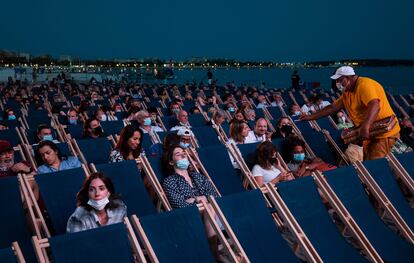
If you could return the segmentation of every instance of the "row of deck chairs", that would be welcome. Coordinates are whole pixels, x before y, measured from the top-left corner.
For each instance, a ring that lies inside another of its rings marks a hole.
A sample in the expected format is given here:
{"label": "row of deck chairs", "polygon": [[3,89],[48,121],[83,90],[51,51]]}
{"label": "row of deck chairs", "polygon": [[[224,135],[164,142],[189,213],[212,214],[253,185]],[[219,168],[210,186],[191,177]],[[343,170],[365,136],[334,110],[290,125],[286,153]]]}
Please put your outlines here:
{"label": "row of deck chairs", "polygon": [[[410,262],[414,253],[413,216],[412,209],[397,183],[396,178],[412,183],[414,153],[395,156],[391,155],[385,159],[364,162],[320,174],[281,183],[276,186],[268,185],[262,189],[250,190],[244,189],[223,195],[222,185],[211,178],[222,195],[218,199],[209,198],[211,207],[206,204],[172,211],[167,208],[162,213],[148,196],[134,161],[100,165],[94,167],[111,177],[128,207],[128,217],[124,223],[74,234],[65,234],[66,220],[76,207],[74,198],[88,172],[80,168],[36,176],[35,180],[38,184],[47,214],[45,219],[33,198],[28,179],[23,177],[1,179],[0,183],[3,207],[7,207],[7,213],[2,214],[1,237],[1,247],[8,247],[14,241],[14,251],[20,251],[29,263],[37,259],[41,262],[53,261],[60,262],[88,261],[96,263],[100,259],[116,259],[121,262],[131,262],[135,256],[140,261],[164,262],[177,261],[210,262],[214,261],[207,244],[200,213],[217,214],[228,236],[223,236],[214,218],[210,218],[218,233],[227,253],[232,261],[272,262],[276,259],[291,263],[299,260],[282,235],[280,229],[287,229],[293,236],[306,260],[313,262],[362,262],[368,259],[377,262]],[[333,221],[325,207],[328,202],[345,226],[344,232],[351,233],[359,249],[354,248],[344,237]],[[370,201],[366,190],[385,208],[379,216]],[[31,217],[31,225],[26,225],[19,186]],[[381,218],[392,218],[394,229],[387,226]],[[36,237],[30,238],[29,227],[35,228]],[[0,254],[6,258],[11,255],[9,248]],[[98,256],[92,251],[102,251]]]}

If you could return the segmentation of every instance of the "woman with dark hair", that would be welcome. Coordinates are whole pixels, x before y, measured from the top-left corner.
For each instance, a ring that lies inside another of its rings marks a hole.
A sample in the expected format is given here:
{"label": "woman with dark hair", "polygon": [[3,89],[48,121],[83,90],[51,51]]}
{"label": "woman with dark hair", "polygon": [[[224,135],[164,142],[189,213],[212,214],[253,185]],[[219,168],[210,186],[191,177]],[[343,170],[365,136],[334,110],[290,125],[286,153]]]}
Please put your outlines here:
{"label": "woman with dark hair", "polygon": [[122,222],[124,217],[127,216],[127,208],[119,196],[115,193],[115,189],[111,180],[103,174],[98,172],[95,172],[85,180],[80,190],[77,195],[77,207],[74,213],[70,217],[67,223],[67,232],[70,233],[82,231],[97,228],[101,226],[109,225]]}
{"label": "woman with dark hair", "polygon": [[100,124],[100,121],[94,118],[89,118],[91,119],[87,119],[84,123],[83,136],[83,138],[88,139],[95,139],[104,136],[104,134],[102,128]]}
{"label": "woman with dark hair", "polygon": [[317,170],[321,172],[331,170],[336,168],[336,166],[329,164],[325,162],[321,159],[317,157],[315,158],[310,158],[306,157],[305,148],[305,142],[296,136],[289,136],[285,143],[286,153],[286,160],[288,161],[287,165],[290,171],[297,177],[310,175],[313,171]]}
{"label": "woman with dark hair", "polygon": [[[190,163],[184,149],[177,145],[170,147],[167,156],[167,163],[164,165],[169,168],[170,174],[163,182],[163,188],[170,203],[173,208],[180,208],[194,205],[203,201],[208,203],[207,197],[211,196],[218,197],[218,195],[212,184],[207,177],[195,171],[191,172],[188,169]],[[214,230],[208,220],[204,212],[203,217],[205,228],[208,238],[209,244],[216,257],[218,256],[218,239]]]}
{"label": "woman with dark hair", "polygon": [[43,165],[39,166],[37,170],[38,174],[40,174],[60,171],[70,169],[81,167],[81,164],[77,157],[73,156],[69,156],[68,158],[63,159],[63,158],[57,146],[54,142],[45,140],[39,143],[36,152],[36,159],[38,162],[38,164],[43,163]]}
{"label": "woman with dark hair", "polygon": [[190,164],[185,151],[182,147],[176,145],[170,147],[166,156],[165,162],[165,166],[168,170],[168,174],[171,174],[163,181],[163,187],[170,202],[173,208],[179,208],[188,206],[196,203],[202,199],[206,201],[206,197],[212,195],[217,197],[218,195],[208,178],[200,173],[187,171]]}
{"label": "woman with dark hair", "polygon": [[252,170],[252,174],[259,186],[264,186],[262,185],[269,182],[274,184],[278,183],[282,181],[286,181],[294,179],[292,173],[287,171],[281,166],[280,162],[277,157],[277,150],[275,146],[269,141],[265,141],[257,146],[255,157],[255,164]]}
{"label": "woman with dark hair", "polygon": [[140,156],[142,149],[143,132],[139,129],[135,129],[132,125],[127,125],[121,131],[119,140],[114,150],[110,153],[109,160],[110,163],[116,162],[120,162],[126,160],[132,160],[137,158]]}
{"label": "woman with dark hair", "polygon": [[292,124],[289,118],[287,117],[281,117],[278,121],[276,131],[272,134],[271,139],[284,138],[285,138],[293,134],[293,129]]}

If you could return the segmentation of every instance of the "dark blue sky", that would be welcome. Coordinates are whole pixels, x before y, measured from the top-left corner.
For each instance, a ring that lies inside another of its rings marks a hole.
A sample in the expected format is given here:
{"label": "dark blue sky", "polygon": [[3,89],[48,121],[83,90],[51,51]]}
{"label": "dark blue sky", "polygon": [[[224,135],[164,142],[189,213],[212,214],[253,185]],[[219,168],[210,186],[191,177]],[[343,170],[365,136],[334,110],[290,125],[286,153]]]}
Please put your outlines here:
{"label": "dark blue sky", "polygon": [[224,0],[202,1],[192,0],[149,1],[127,0],[73,0],[69,1],[53,0],[46,1],[40,0],[0,0],[1,19],[0,36],[0,48],[30,53],[38,55],[47,53],[56,56],[63,54],[88,58],[107,58],[152,57],[180,59],[196,56],[203,57],[222,57],[246,60],[253,59],[273,60],[282,62],[356,58],[414,59],[414,28],[412,20],[414,1],[410,0],[284,0],[276,0],[228,1]]}

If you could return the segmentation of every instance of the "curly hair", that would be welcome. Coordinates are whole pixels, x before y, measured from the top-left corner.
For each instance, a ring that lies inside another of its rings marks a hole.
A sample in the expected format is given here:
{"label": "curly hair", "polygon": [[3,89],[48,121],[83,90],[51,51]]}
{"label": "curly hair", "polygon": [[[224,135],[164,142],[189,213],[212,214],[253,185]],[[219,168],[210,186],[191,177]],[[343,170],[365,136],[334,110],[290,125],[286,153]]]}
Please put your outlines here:
{"label": "curly hair", "polygon": [[255,163],[265,169],[270,169],[272,165],[271,159],[274,154],[278,152],[276,147],[272,142],[268,141],[264,141],[257,146],[255,154]]}

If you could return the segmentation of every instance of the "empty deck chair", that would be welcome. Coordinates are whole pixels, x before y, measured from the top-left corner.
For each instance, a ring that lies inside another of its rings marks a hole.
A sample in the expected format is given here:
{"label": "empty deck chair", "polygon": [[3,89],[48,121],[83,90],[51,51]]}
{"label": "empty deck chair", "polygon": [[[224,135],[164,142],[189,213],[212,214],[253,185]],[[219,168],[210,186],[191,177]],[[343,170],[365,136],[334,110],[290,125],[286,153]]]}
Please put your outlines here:
{"label": "empty deck chair", "polygon": [[12,246],[13,247],[9,247],[1,249],[0,250],[0,262],[5,263],[21,263],[25,262],[25,260],[19,246],[17,242],[14,242]]}
{"label": "empty deck chair", "polygon": [[224,197],[217,198],[216,201],[220,209],[223,213],[251,262],[297,262],[301,261],[295,255],[293,251],[282,237],[276,226],[275,222],[272,217],[269,210],[266,206],[262,193],[258,190],[251,191],[235,194]]}
{"label": "empty deck chair", "polygon": [[125,126],[123,121],[121,120],[117,121],[109,121],[101,122],[100,125],[101,125],[105,135],[111,135],[116,136],[114,135],[119,135],[121,131],[124,127]]}
{"label": "empty deck chair", "polygon": [[230,160],[226,147],[219,145],[220,146],[215,146],[198,148],[197,150],[200,159],[203,165],[207,171],[210,177],[217,188],[222,195],[226,195],[243,191],[245,190],[242,185],[242,181],[241,177],[234,168]]}
{"label": "empty deck chair", "polygon": [[[0,213],[0,248],[10,247],[11,243],[16,241],[18,242],[28,262],[33,262],[35,259],[35,255],[31,245],[31,236],[29,228],[27,224],[24,212],[20,193],[18,180],[17,177],[8,177],[4,178],[0,178],[0,204],[3,208]],[[3,262],[1,258],[0,262]]]}
{"label": "empty deck chair", "polygon": [[310,147],[316,156],[319,157],[326,162],[330,164],[338,165],[338,159],[336,153],[333,148],[329,146],[329,145],[325,139],[324,135],[320,132],[312,131],[310,132],[302,132],[303,137],[305,138],[306,142]]}
{"label": "empty deck chair", "polygon": [[199,127],[196,127],[192,128],[192,130],[197,140],[200,147],[207,146],[220,145],[221,143],[217,134],[215,130],[210,126],[203,126]]}
{"label": "empty deck chair", "polygon": [[278,120],[283,116],[283,112],[281,111],[279,107],[278,107],[272,106],[274,107],[267,107],[267,109],[273,118],[273,120],[277,121]]}
{"label": "empty deck chair", "polygon": [[61,234],[66,233],[66,228],[67,222],[70,216],[76,209],[76,196],[82,185],[86,177],[85,172],[82,168],[77,168],[75,169],[65,170],[57,172],[37,175],[35,178],[38,185],[41,197],[44,202],[53,230],[49,232],[56,234]]}
{"label": "empty deck chair", "polygon": [[109,160],[109,156],[113,146],[110,140],[105,137],[100,137],[102,138],[77,140],[73,140],[75,149],[79,152],[81,161],[86,164],[89,163],[99,164],[104,163],[108,163]]}
{"label": "empty deck chair", "polygon": [[333,121],[330,116],[328,116],[314,121],[318,124],[321,129],[325,129],[329,131],[333,130],[337,129],[336,128],[333,123]]}
{"label": "empty deck chair", "polygon": [[116,192],[120,194],[124,202],[127,206],[128,215],[136,214],[139,216],[143,216],[155,213],[157,212],[146,190],[136,163],[135,160],[130,160],[116,163],[95,165],[96,170],[103,173],[107,176],[111,178],[116,190]]}
{"label": "empty deck chair", "polygon": [[287,182],[281,182],[276,186],[285,203],[321,257],[324,262],[367,262],[350,243],[347,242],[334,224],[322,202],[321,198],[313,181],[312,177],[308,176]]}
{"label": "empty deck chair", "polygon": [[[127,229],[123,223],[119,223],[90,230],[56,236],[45,240],[33,239],[34,246],[37,248],[37,255],[40,262],[55,262],[57,263],[72,262],[134,262],[133,253],[128,236],[129,235],[133,234],[132,231]],[[49,246],[51,253],[51,259],[46,258],[44,252]],[[137,244],[133,245],[135,251],[136,245]]]}
{"label": "empty deck chair", "polygon": [[173,116],[167,116],[161,117],[162,122],[167,130],[168,131],[178,123],[178,121],[175,115]]}
{"label": "empty deck chair", "polygon": [[[198,210],[196,206],[192,206],[184,208],[178,209],[160,214],[157,214],[139,218],[139,220],[133,215],[132,222],[151,257],[155,256],[159,262],[216,262],[210,250],[202,221]],[[148,239],[148,243],[144,241],[144,235]],[[151,247],[148,249],[149,243]]]}
{"label": "empty deck chair", "polygon": [[365,161],[362,163],[372,177],[375,181],[404,220],[413,231],[414,228],[414,212],[405,198],[398,185],[392,170],[385,158],[375,160]]}
{"label": "empty deck chair", "polygon": [[404,239],[396,234],[382,222],[366,195],[356,172],[352,166],[348,166],[341,168],[323,173],[324,174],[330,186],[349,212],[383,260],[389,262],[412,262],[412,258],[414,257],[414,246]]}
{"label": "empty deck chair", "polygon": [[206,125],[206,121],[203,115],[201,114],[190,114],[192,115],[188,115],[188,120],[192,127],[201,127]]}
{"label": "empty deck chair", "polygon": [[5,140],[9,141],[12,147],[19,145],[24,143],[24,140],[20,133],[19,128],[15,127],[17,128],[8,128],[10,129],[0,131],[0,136],[1,140]]}
{"label": "empty deck chair", "polygon": [[66,130],[67,130],[67,134],[71,137],[69,138],[78,139],[82,139],[83,137],[83,128],[84,124],[82,123],[75,125],[67,125]]}
{"label": "empty deck chair", "polygon": [[414,160],[414,152],[411,152],[407,153],[395,155],[396,158],[401,164],[411,177],[412,178],[414,179],[414,164],[413,166]]}

